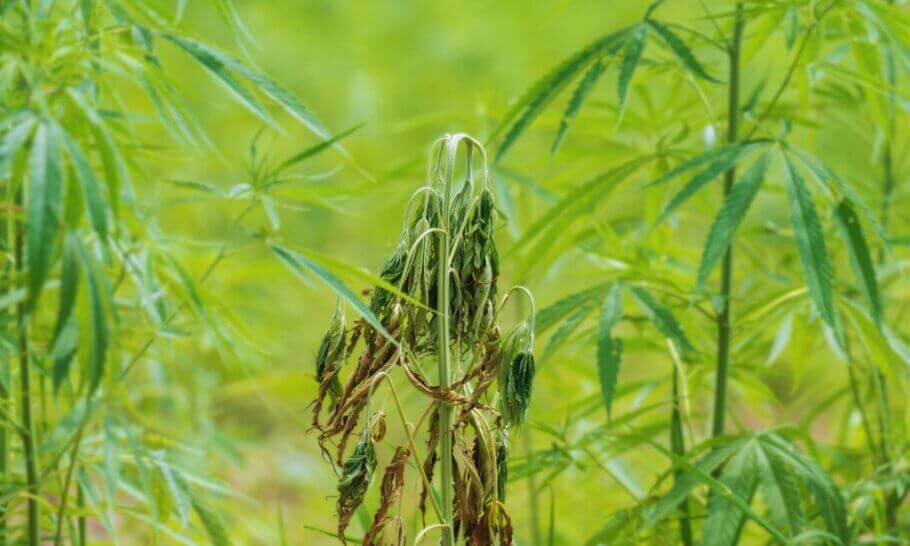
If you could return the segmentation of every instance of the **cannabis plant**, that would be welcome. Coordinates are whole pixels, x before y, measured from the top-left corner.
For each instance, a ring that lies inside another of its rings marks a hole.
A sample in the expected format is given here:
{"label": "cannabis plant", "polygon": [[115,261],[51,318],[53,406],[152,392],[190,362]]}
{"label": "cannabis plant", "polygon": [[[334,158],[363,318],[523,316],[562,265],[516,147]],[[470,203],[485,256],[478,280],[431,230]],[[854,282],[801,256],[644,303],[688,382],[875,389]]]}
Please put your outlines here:
{"label": "cannabis plant", "polygon": [[[185,55],[220,82],[261,122],[277,126],[274,112],[280,108],[332,145],[326,130],[293,94],[246,64],[190,36],[181,21],[185,3],[83,0],[47,2],[7,1],[0,4],[0,216],[0,329],[0,544],[88,544],[102,534],[115,542],[124,528],[151,541],[176,540],[185,543],[205,535],[215,544],[229,544],[229,534],[213,502],[227,490],[198,476],[178,448],[182,440],[167,424],[146,421],[144,411],[162,415],[174,409],[165,393],[166,371],[135,381],[159,341],[202,329],[229,356],[234,345],[225,333],[230,320],[206,307],[199,286],[225,256],[224,246],[198,279],[181,265],[179,245],[161,231],[146,177],[149,151],[167,139],[181,147],[200,150],[211,143],[187,105],[158,48],[166,47]],[[211,3],[231,29],[242,31],[230,1],[216,0]],[[137,88],[145,94],[142,105],[124,101],[123,94]],[[262,192],[246,192],[247,208],[258,205]]]}
{"label": "cannabis plant", "polygon": [[[910,360],[906,342],[887,315],[879,268],[894,252],[887,230],[898,180],[894,151],[906,113],[897,83],[910,55],[910,19],[890,1],[814,1],[699,3],[700,24],[682,24],[665,15],[674,3],[659,1],[644,7],[641,20],[597,39],[565,59],[514,103],[492,134],[496,161],[503,163],[535,120],[564,89],[574,85],[549,146],[555,162],[585,104],[591,102],[630,143],[613,165],[572,187],[523,232],[515,247],[525,255],[526,272],[547,261],[582,256],[601,266],[602,282],[562,298],[539,313],[537,334],[553,329],[545,354],[591,339],[608,422],[602,431],[571,433],[590,413],[584,401],[560,432],[561,454],[541,450],[523,471],[530,475],[556,466],[559,473],[573,464],[572,451],[615,458],[629,449],[648,447],[673,465],[656,479],[653,494],[648,496],[626,470],[607,469],[636,502],[610,519],[590,543],[653,537],[675,520],[681,544],[694,544],[700,531],[702,544],[736,544],[749,535],[783,544],[807,541],[836,544],[899,541],[910,523],[899,516],[907,498],[905,401],[895,401],[889,390],[906,385]],[[822,446],[802,423],[754,431],[741,420],[731,436],[730,419],[749,410],[729,389],[732,381],[741,392],[761,381],[760,365],[780,359],[795,327],[796,316],[817,336],[811,352],[825,351],[831,372],[844,373],[845,387],[810,410],[814,420],[842,402],[851,407],[845,427],[859,426],[866,445],[861,469],[843,462],[855,448]],[[618,388],[624,337],[634,336],[641,323],[651,323],[662,339],[638,350],[664,354],[668,415],[661,428],[633,424],[655,409],[637,408],[654,386]],[[872,170],[820,155],[815,144],[837,123],[830,112],[848,105],[870,108],[878,168]],[[644,196],[642,210],[606,220],[610,200],[620,186]],[[714,184],[722,199],[708,206],[707,224],[685,211]],[[620,422],[612,413],[615,399],[633,391],[640,396]],[[600,83],[616,74],[610,104],[590,100]],[[680,238],[683,223],[688,235],[704,227],[699,251]],[[783,70],[757,54],[763,47],[788,60]],[[633,300],[642,315],[625,312],[625,300]],[[758,216],[762,227],[746,228],[749,219]],[[666,429],[670,446],[653,436]],[[702,422],[700,406],[712,408]],[[725,116],[715,109],[723,99]]]}
{"label": "cannabis plant", "polygon": [[[349,300],[361,317],[348,329],[342,305],[337,308],[317,354],[316,376],[319,386],[312,422],[325,455],[339,468],[337,511],[339,539],[344,543],[348,523],[374,482],[381,444],[386,435],[385,413],[372,402],[382,384],[389,386],[408,441],[396,448],[383,473],[378,506],[362,544],[401,544],[404,539],[402,514],[392,515],[404,487],[407,461],[412,460],[420,481],[420,510],[425,513],[428,499],[441,528],[443,544],[513,545],[513,528],[504,503],[509,431],[523,422],[528,411],[535,371],[533,300],[529,317],[504,335],[499,324],[503,306],[514,293],[532,299],[529,291],[519,286],[508,291],[502,301],[498,301],[499,258],[493,234],[497,217],[485,152],[475,140],[461,133],[441,138],[432,149],[428,183],[412,195],[398,245],[381,270],[381,283],[374,287],[368,306],[354,298]],[[412,427],[400,401],[392,375],[398,369],[414,389],[429,399],[429,406],[416,427]],[[424,453],[416,442],[420,434],[426,435]],[[464,168],[459,170],[459,150],[464,149]],[[349,356],[355,360],[350,371],[344,369]],[[346,449],[352,438],[356,441],[353,450]],[[437,373],[428,373],[434,360]]]}

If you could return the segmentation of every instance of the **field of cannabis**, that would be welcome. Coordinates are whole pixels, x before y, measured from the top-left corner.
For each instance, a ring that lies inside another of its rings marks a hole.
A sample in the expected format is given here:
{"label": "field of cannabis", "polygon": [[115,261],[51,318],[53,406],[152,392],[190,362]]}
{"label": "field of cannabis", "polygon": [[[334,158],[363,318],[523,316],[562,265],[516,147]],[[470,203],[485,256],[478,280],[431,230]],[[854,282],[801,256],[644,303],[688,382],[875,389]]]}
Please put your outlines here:
{"label": "field of cannabis", "polygon": [[910,121],[910,7],[905,0],[737,0],[418,2],[395,0],[0,0],[0,546],[329,545],[399,546],[816,545],[910,545]]}

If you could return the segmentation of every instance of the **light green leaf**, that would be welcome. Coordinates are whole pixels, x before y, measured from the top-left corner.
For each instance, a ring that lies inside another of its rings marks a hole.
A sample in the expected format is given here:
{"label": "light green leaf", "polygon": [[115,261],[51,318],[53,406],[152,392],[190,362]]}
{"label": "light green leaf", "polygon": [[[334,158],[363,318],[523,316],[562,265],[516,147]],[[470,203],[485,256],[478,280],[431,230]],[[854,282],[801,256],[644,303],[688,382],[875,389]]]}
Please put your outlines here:
{"label": "light green leaf", "polygon": [[700,78],[714,82],[719,84],[719,81],[707,73],[705,69],[682,39],[666,26],[659,22],[652,19],[648,19],[647,23],[655,32],[689,72]]}
{"label": "light green leaf", "polygon": [[494,140],[505,132],[503,139],[495,153],[494,162],[499,162],[523,132],[536,118],[540,113],[565,87],[572,79],[592,62],[625,38],[628,29],[623,29],[600,38],[566,59],[533,85],[512,107],[491,135],[490,140]]}
{"label": "light green leaf", "polygon": [[760,470],[760,489],[772,523],[779,526],[789,526],[791,535],[795,535],[801,532],[805,524],[805,519],[802,507],[802,500],[797,478],[790,464],[772,449],[768,448],[765,443],[759,441],[759,447],[757,451],[758,463]]}
{"label": "light green leaf", "polygon": [[567,296],[548,306],[542,309],[537,313],[535,321],[535,334],[539,336],[555,325],[566,316],[578,309],[586,307],[592,301],[596,301],[611,287],[611,283],[602,283]]}
{"label": "light green leaf", "polygon": [[0,141],[0,180],[6,179],[10,174],[9,170],[12,161],[31,135],[35,122],[35,118],[31,116],[27,116],[10,128],[4,128],[5,133]]}
{"label": "light green leaf", "polygon": [[220,513],[218,512],[209,505],[194,495],[192,501],[193,508],[202,523],[210,541],[213,546],[231,546],[231,541],[229,532]]}
{"label": "light green leaf", "polygon": [[794,235],[803,267],[809,294],[823,320],[833,329],[837,329],[833,300],[832,282],[833,274],[829,260],[822,230],[812,199],[801,176],[789,158],[785,154],[787,181],[787,190]]}
{"label": "light green leaf", "polygon": [[882,313],[882,305],[875,270],[868,246],[856,213],[849,201],[844,199],[835,208],[835,217],[839,226],[839,230],[846,243],[851,265],[860,288],[869,305],[870,313],[877,325],[881,325]]}
{"label": "light green leaf", "polygon": [[59,133],[66,147],[77,178],[82,188],[87,205],[88,213],[92,226],[102,241],[106,239],[108,231],[107,208],[94,173],[86,157],[78,146],[61,127]]}
{"label": "light green leaf", "polygon": [[719,481],[729,488],[729,494],[736,497],[740,502],[735,503],[717,494],[711,495],[708,504],[708,515],[702,535],[701,546],[733,546],[738,543],[746,514],[738,507],[744,505],[748,506],[758,483],[759,474],[756,462],[756,443],[753,439],[725,465]]}
{"label": "light green leaf", "polygon": [[618,81],[618,99],[620,112],[624,108],[629,86],[645,49],[648,35],[646,26],[639,25],[628,31],[624,44],[623,51],[623,59],[620,67]]}
{"label": "light green leaf", "polygon": [[287,267],[300,278],[305,279],[306,272],[310,271],[322,280],[337,294],[354,307],[358,314],[389,341],[396,342],[394,337],[386,329],[365,303],[346,285],[334,274],[316,262],[294,251],[270,243],[270,248]]}
{"label": "light green leaf", "polygon": [[553,334],[547,344],[542,355],[539,360],[539,365],[542,365],[546,362],[555,354],[557,350],[569,337],[578,327],[596,306],[596,302],[590,301],[572,313]]}
{"label": "light green leaf", "polygon": [[606,69],[604,63],[601,59],[597,59],[591,66],[581,79],[572,96],[568,104],[561,120],[560,125],[551,148],[551,154],[555,153],[559,147],[572,122],[589,94],[594,88],[597,82]]}
{"label": "light green leaf", "polygon": [[86,329],[89,336],[89,345],[87,349],[86,362],[88,368],[89,394],[93,393],[100,384],[104,374],[106,357],[109,340],[109,335],[105,307],[104,283],[95,263],[81,243],[79,247],[86,278],[89,311],[88,316],[89,322]]}
{"label": "light green leaf", "polygon": [[655,223],[656,226],[664,221],[681,205],[714,179],[733,168],[749,149],[748,147],[731,147],[726,149],[725,153],[719,156],[704,169],[696,174],[671,200],[666,206]]}
{"label": "light green leaf", "polygon": [[757,147],[768,143],[763,140],[754,140],[727,144],[710,149],[681,163],[662,176],[648,183],[647,187],[663,184],[675,178],[684,173],[695,169],[703,165],[715,162],[727,161],[731,157],[737,157],[743,155]]}
{"label": "light green leaf", "polygon": [[697,285],[702,287],[716,264],[724,255],[732,242],[735,232],[745,216],[763,181],[765,172],[769,161],[769,156],[765,153],[748,169],[734,186],[721,208],[710,229],[703,252],[698,274]]}
{"label": "light green leaf", "polygon": [[29,160],[29,172],[26,237],[28,276],[29,307],[34,309],[50,271],[55,249],[61,210],[63,175],[58,143],[50,126],[43,123],[38,127],[33,140]]}
{"label": "light green leaf", "polygon": [[622,314],[622,292],[621,285],[615,283],[606,295],[602,305],[598,331],[597,366],[603,400],[608,419],[612,419],[612,404],[614,399],[622,352],[622,341],[612,337],[612,330],[620,321]]}
{"label": "light green leaf", "polygon": [[640,287],[630,285],[629,289],[633,297],[651,322],[685,354],[690,354],[696,352],[684,332],[682,327],[667,307],[662,304],[647,291]]}

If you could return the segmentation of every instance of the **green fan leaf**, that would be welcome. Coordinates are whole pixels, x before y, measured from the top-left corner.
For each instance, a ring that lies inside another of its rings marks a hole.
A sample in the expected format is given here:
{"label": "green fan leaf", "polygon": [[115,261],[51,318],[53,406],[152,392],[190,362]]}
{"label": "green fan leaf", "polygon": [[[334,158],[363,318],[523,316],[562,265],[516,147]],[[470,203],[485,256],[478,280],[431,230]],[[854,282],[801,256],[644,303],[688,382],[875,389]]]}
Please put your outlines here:
{"label": "green fan leaf", "polygon": [[744,505],[748,506],[758,484],[759,476],[756,453],[757,442],[751,439],[723,468],[719,481],[728,487],[729,493],[739,499],[739,503],[732,502],[727,498],[715,494],[710,497],[707,510],[708,515],[702,534],[701,546],[733,546],[738,543],[746,515],[740,506]]}
{"label": "green fan leaf", "polygon": [[619,322],[622,315],[622,290],[620,284],[614,284],[607,293],[602,304],[598,330],[597,368],[601,387],[601,392],[608,419],[612,419],[612,404],[614,399],[622,352],[622,340],[613,338],[612,331]]}
{"label": "green fan leaf", "polygon": [[572,122],[589,94],[594,88],[597,82],[605,71],[605,65],[602,59],[598,59],[591,66],[581,79],[572,96],[568,104],[561,120],[560,125],[551,148],[551,154],[555,153],[559,147]]}
{"label": "green fan leaf", "polygon": [[643,25],[639,25],[629,30],[623,48],[623,58],[619,69],[618,86],[618,99],[620,112],[624,108],[630,84],[644,52],[647,41],[647,27]]}
{"label": "green fan leaf", "polygon": [[640,287],[630,285],[629,289],[633,297],[650,321],[685,354],[691,354],[696,351],[689,341],[681,325],[670,310],[656,299],[651,293]]}
{"label": "green fan leaf", "polygon": [[701,263],[699,269],[697,283],[699,287],[703,286],[715,265],[724,255],[732,242],[735,232],[741,223],[762,184],[769,160],[769,156],[765,153],[748,169],[734,186],[722,206],[710,229],[702,255]]}
{"label": "green fan leaf", "polygon": [[321,279],[331,289],[350,304],[357,312],[362,317],[374,328],[389,340],[395,343],[395,338],[386,329],[366,304],[345,284],[334,274],[323,266],[304,256],[291,250],[271,243],[270,248],[287,267],[300,278],[305,280],[307,271],[311,272]]}
{"label": "green fan leaf", "polygon": [[826,324],[836,331],[836,320],[833,301],[833,291],[832,286],[833,274],[828,255],[820,222],[810,194],[801,175],[789,157],[785,155],[787,182],[787,189],[792,225],[810,296],[817,310]]}
{"label": "green fan leaf", "polygon": [[717,177],[733,168],[744,156],[749,147],[731,147],[726,149],[725,153],[720,155],[705,168],[699,172],[674,196],[661,213],[654,225],[662,224],[676,209]]}
{"label": "green fan leaf", "polygon": [[60,128],[59,134],[68,152],[74,171],[82,189],[87,206],[89,218],[93,228],[102,240],[106,239],[108,231],[107,207],[94,172],[89,163],[87,158],[77,144]]}
{"label": "green fan leaf", "polygon": [[28,272],[29,307],[33,309],[39,298],[51,268],[55,249],[61,213],[63,175],[59,144],[50,125],[42,123],[38,128],[33,139],[29,159],[29,174],[26,229],[26,237]]}
{"label": "green fan leaf", "polygon": [[533,85],[512,107],[491,135],[490,140],[496,140],[501,134],[506,133],[495,154],[493,162],[499,162],[524,131],[537,117],[540,113],[568,84],[571,80],[591,63],[625,39],[628,29],[623,29],[600,38],[566,59]]}
{"label": "green fan leaf", "polygon": [[653,31],[659,36],[664,43],[690,73],[698,77],[712,82],[719,83],[719,81],[710,75],[682,39],[666,26],[660,22],[650,19],[646,22]]}
{"label": "green fan leaf", "polygon": [[881,325],[882,315],[882,305],[875,270],[868,246],[857,215],[851,203],[845,199],[840,202],[835,208],[835,217],[839,226],[839,230],[846,243],[851,265],[860,288],[869,306],[870,313],[877,325]]}
{"label": "green fan leaf", "polygon": [[86,358],[86,364],[88,369],[89,393],[94,392],[100,384],[104,375],[106,358],[109,340],[109,334],[105,306],[104,282],[95,262],[84,247],[80,245],[81,258],[85,272],[88,300],[88,323],[85,329],[79,329],[86,331],[89,337]]}

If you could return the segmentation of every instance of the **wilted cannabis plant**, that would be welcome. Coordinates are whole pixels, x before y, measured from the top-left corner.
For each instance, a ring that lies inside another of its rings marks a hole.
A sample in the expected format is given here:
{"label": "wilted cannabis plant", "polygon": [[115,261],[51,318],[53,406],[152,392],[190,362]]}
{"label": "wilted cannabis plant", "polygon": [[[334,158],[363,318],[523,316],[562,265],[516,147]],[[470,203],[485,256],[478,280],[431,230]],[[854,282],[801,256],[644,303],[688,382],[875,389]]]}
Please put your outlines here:
{"label": "wilted cannabis plant", "polygon": [[[460,134],[443,137],[432,149],[428,184],[416,191],[409,204],[400,240],[381,271],[383,285],[374,287],[368,307],[350,329],[346,328],[343,307],[339,305],[317,355],[316,372],[319,387],[313,423],[326,456],[341,468],[337,505],[339,538],[344,542],[347,524],[372,484],[378,463],[377,446],[385,436],[385,413],[372,405],[373,395],[382,383],[390,385],[407,438],[407,445],[397,446],[381,481],[379,507],[362,544],[400,544],[404,538],[402,515],[390,515],[404,485],[406,461],[413,459],[422,485],[420,509],[425,512],[428,498],[442,529],[444,545],[512,545],[512,524],[504,505],[509,428],[525,421],[536,366],[533,353],[534,310],[507,335],[501,334],[499,320],[502,307],[513,293],[532,299],[524,287],[515,287],[498,303],[499,260],[493,234],[497,217],[484,150],[470,137]],[[412,387],[431,400],[415,431],[409,423],[389,374],[399,368]],[[344,364],[362,339],[362,349],[343,381]],[[463,182],[457,168],[458,150],[464,149]],[[425,434],[426,453],[422,455],[414,435]],[[352,437],[357,440],[353,450],[346,449]],[[429,372],[435,362],[436,374]]]}

